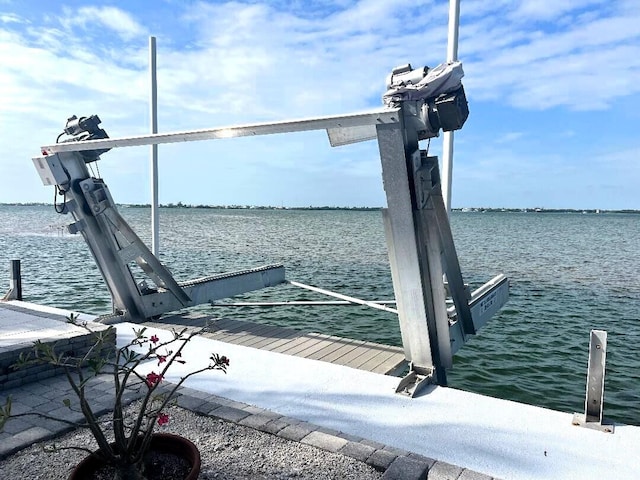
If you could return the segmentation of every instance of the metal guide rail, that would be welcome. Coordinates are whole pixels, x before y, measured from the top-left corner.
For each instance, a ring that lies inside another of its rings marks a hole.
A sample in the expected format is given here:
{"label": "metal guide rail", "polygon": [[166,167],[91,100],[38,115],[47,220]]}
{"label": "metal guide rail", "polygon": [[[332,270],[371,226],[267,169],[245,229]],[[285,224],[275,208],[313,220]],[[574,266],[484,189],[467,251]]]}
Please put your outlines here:
{"label": "metal guide rail", "polygon": [[[433,68],[412,69],[409,64],[394,69],[388,79],[383,108],[361,113],[167,133],[112,139],[99,126],[98,116],[69,118],[61,142],[41,147],[42,156],[33,159],[44,185],[52,185],[63,198],[63,203],[56,207],[59,213],[70,213],[75,220],[69,227],[70,232],[82,234],[89,247],[111,293],[115,318],[142,321],[165,313],[285,282],[284,266],[275,265],[179,283],[145,245],[120,215],[104,180],[90,176],[87,166],[112,148],[319,130],[326,130],[332,147],[376,138],[378,144],[387,203],[383,216],[397,310],[302,284],[290,283],[351,302],[397,313],[405,355],[411,366],[411,371],[398,388],[398,392],[414,396],[428,383],[446,384],[446,370],[452,367],[452,355],[507,301],[509,285],[505,276],[498,276],[471,294],[464,283],[442,194],[438,160],[420,149],[419,141],[438,136],[440,131],[460,130],[468,115],[467,102],[461,82],[463,71],[458,61]],[[443,277],[455,305],[448,309]],[[137,267],[148,279],[137,281],[132,269]]]}

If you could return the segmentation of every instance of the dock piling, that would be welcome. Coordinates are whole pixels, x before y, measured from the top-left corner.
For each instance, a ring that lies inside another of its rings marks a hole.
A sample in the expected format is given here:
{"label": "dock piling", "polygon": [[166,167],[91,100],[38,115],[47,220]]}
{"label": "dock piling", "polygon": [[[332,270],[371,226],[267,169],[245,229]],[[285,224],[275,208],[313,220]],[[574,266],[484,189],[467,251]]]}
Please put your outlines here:
{"label": "dock piling", "polygon": [[6,301],[13,300],[17,300],[22,301],[22,288],[21,269],[21,265],[20,260],[10,260],[10,271],[11,273],[9,290],[2,300]]}

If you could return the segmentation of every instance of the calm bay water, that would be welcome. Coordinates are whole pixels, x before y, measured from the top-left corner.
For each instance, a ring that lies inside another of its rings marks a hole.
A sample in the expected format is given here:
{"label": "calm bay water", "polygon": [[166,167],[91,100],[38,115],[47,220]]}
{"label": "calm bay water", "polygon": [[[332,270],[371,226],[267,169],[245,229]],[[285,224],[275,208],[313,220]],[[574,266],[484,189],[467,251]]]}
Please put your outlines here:
{"label": "calm bay water", "polygon": [[[605,401],[605,415],[623,423],[640,424],[640,215],[627,214],[453,213],[451,221],[464,278],[474,288],[502,272],[512,281],[510,301],[497,316],[457,353],[449,381],[453,387],[569,412],[583,410],[589,331],[595,328],[609,331]],[[392,299],[393,294],[380,211],[207,210],[182,208],[161,210],[161,259],[179,280],[272,263],[284,263],[289,279],[368,299]],[[22,259],[24,296],[27,301],[98,314],[110,313],[110,298],[82,237],[65,234],[63,226],[72,219],[55,213],[52,207],[0,206],[0,295],[9,287],[9,259]],[[401,345],[397,318],[392,314],[359,307],[204,307],[199,307],[216,315],[309,329],[317,332],[396,345]],[[246,295],[244,299],[280,300],[325,299],[287,285]],[[120,211],[144,240],[149,243],[150,209],[124,208]]]}

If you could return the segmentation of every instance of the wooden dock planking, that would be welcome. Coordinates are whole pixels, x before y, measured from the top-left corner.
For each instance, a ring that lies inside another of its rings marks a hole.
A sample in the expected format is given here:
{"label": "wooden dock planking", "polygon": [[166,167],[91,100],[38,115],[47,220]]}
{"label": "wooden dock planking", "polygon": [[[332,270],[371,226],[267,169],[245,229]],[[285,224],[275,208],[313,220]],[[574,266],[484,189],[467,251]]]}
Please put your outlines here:
{"label": "wooden dock planking", "polygon": [[273,330],[263,331],[261,335],[256,335],[254,339],[249,342],[245,342],[244,345],[249,347],[261,349],[263,346],[267,346],[272,344],[276,341],[286,339],[290,339],[296,336],[300,336],[300,332],[293,331],[284,338],[282,337],[281,328],[279,327],[273,326]]}
{"label": "wooden dock planking", "polygon": [[315,338],[316,342],[312,345],[308,346],[299,356],[306,358],[310,358],[310,356],[326,347],[331,346],[335,342],[327,338],[319,337],[320,338]]}
{"label": "wooden dock planking", "polygon": [[333,342],[312,354],[306,357],[307,358],[319,360],[323,360],[333,353],[354,341],[350,339],[345,339],[338,337],[333,336],[329,337]]}
{"label": "wooden dock planking", "polygon": [[254,348],[262,349],[266,350],[271,351],[279,346],[288,342],[295,338],[298,338],[302,333],[293,330],[289,330],[287,334],[283,334],[278,338],[266,338],[261,341],[251,345],[253,349]]}
{"label": "wooden dock planking", "polygon": [[257,328],[251,331],[247,331],[245,335],[241,337],[236,339],[233,343],[241,345],[249,346],[250,343],[254,343],[266,337],[269,338],[270,334],[276,331],[276,327],[269,325],[261,325],[261,328]]}
{"label": "wooden dock planking", "polygon": [[202,336],[220,341],[294,356],[327,362],[382,374],[395,374],[407,363],[402,348],[340,337],[301,331],[277,326],[230,319],[215,319],[206,315],[178,314],[164,317],[154,322],[147,322],[146,325],[160,328],[201,327],[208,324],[211,329]]}
{"label": "wooden dock planking", "polygon": [[342,364],[340,365],[352,366],[353,368],[357,368],[365,362],[369,360],[378,354],[380,350],[374,347],[373,348],[366,342],[360,346],[343,356],[335,360],[333,363]]}
{"label": "wooden dock planking", "polygon": [[[394,356],[390,357],[376,366],[372,371],[379,372],[385,372],[385,374],[395,376],[405,376],[408,372],[408,362],[406,361],[398,362],[398,356]],[[400,356],[404,359],[404,355]]]}
{"label": "wooden dock planking", "polygon": [[361,340],[354,340],[348,339],[349,341],[340,346],[340,348],[331,353],[327,354],[323,359],[323,360],[331,363],[335,363],[335,360],[345,355],[360,346],[364,344],[365,342]]}
{"label": "wooden dock planking", "polygon": [[227,341],[227,338],[233,338],[237,340],[230,343],[236,343],[243,340],[248,335],[255,333],[258,333],[270,326],[263,324],[247,324],[247,322],[243,322],[217,331],[216,339],[223,341]]}
{"label": "wooden dock planking", "polygon": [[394,355],[395,355],[395,352],[386,351],[382,351],[370,359],[365,361],[355,367],[357,368],[369,371],[373,371],[376,367]]}
{"label": "wooden dock planking", "polygon": [[302,356],[300,355],[296,355],[297,353],[302,352],[307,348],[313,346],[317,341],[317,339],[305,335],[297,338],[288,343],[281,346],[270,351],[291,355]]}

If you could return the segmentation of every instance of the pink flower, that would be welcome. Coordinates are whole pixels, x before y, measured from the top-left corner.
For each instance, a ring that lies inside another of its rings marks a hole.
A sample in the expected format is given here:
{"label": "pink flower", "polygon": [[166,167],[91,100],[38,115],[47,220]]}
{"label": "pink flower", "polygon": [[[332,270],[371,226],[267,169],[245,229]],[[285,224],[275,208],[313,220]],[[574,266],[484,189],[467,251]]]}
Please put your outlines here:
{"label": "pink flower", "polygon": [[150,372],[146,377],[146,382],[148,386],[150,388],[159,383],[163,379],[162,375],[157,374],[154,372]]}
{"label": "pink flower", "polygon": [[156,335],[152,335],[150,338],[150,341],[155,344],[156,343],[160,340],[159,339]]}
{"label": "pink flower", "polygon": [[168,423],[169,423],[169,415],[164,413],[159,413],[158,417],[157,418],[157,422],[159,426],[162,426]]}
{"label": "pink flower", "polygon": [[159,355],[157,356],[158,360],[158,367],[161,363],[166,362],[167,357],[162,355]]}

